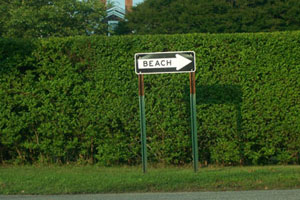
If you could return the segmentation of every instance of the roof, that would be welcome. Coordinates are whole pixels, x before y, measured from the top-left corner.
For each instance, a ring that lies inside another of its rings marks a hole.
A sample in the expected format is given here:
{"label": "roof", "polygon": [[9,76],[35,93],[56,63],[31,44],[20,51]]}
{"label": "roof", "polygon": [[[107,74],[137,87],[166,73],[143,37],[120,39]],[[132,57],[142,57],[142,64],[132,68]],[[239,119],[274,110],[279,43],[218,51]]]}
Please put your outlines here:
{"label": "roof", "polygon": [[107,10],[107,18],[117,18],[115,17],[122,19],[126,18],[125,17],[125,10],[117,6],[116,6],[114,7],[113,7]]}

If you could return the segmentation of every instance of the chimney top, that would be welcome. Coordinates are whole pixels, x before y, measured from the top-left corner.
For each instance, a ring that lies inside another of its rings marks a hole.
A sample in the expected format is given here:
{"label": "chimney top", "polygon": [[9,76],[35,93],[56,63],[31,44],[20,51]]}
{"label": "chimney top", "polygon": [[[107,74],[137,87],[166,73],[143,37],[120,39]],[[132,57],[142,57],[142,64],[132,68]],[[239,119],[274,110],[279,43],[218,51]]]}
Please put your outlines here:
{"label": "chimney top", "polygon": [[106,5],[106,0],[99,0],[105,5]]}
{"label": "chimney top", "polygon": [[127,13],[132,11],[133,1],[134,0],[125,0],[125,9],[126,13]]}

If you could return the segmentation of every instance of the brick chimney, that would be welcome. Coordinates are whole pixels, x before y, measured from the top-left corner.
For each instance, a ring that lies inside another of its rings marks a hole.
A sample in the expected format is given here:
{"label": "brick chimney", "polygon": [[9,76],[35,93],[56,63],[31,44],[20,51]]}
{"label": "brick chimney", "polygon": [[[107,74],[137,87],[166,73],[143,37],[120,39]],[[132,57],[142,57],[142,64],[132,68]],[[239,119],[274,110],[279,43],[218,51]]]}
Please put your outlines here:
{"label": "brick chimney", "polygon": [[105,5],[106,5],[106,0],[99,0]]}
{"label": "brick chimney", "polygon": [[126,13],[127,13],[132,11],[133,1],[134,0],[125,0],[125,9]]}

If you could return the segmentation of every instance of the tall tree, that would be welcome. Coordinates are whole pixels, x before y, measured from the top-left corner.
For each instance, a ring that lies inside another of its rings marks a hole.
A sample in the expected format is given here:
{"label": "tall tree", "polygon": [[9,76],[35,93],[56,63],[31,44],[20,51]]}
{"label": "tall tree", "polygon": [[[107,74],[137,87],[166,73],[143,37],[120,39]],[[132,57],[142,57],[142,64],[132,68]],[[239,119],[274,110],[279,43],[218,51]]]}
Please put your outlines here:
{"label": "tall tree", "polygon": [[300,0],[145,0],[144,2],[133,8],[133,12],[126,14],[127,20],[121,23],[117,31],[120,34],[126,33],[147,34],[164,34],[206,32],[212,33],[233,32],[252,32],[269,31],[296,30],[300,29]]}
{"label": "tall tree", "polygon": [[102,34],[106,33],[107,29],[106,25],[103,21],[106,14],[104,4],[98,0],[22,0],[12,0],[8,1],[4,0],[0,0],[0,20],[1,36],[6,37],[22,37],[29,38],[33,37],[38,38],[42,38],[52,36],[68,36],[81,35]]}

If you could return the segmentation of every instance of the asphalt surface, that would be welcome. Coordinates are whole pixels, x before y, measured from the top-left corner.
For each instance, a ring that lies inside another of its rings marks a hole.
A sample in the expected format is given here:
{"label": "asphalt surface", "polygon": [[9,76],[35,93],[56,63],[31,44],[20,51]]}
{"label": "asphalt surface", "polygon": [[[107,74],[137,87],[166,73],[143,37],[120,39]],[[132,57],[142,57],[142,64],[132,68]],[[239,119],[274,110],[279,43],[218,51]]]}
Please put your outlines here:
{"label": "asphalt surface", "polygon": [[238,191],[216,192],[206,192],[172,193],[139,193],[117,194],[99,194],[77,195],[35,195],[37,196],[27,195],[22,196],[16,195],[0,195],[0,200],[95,200],[157,200],[300,200],[300,190],[266,190],[262,191]]}

